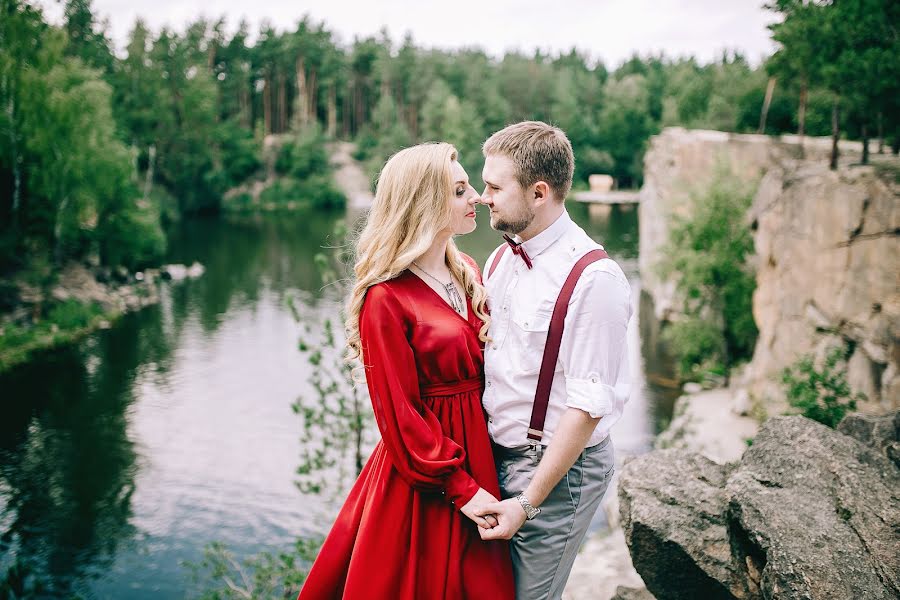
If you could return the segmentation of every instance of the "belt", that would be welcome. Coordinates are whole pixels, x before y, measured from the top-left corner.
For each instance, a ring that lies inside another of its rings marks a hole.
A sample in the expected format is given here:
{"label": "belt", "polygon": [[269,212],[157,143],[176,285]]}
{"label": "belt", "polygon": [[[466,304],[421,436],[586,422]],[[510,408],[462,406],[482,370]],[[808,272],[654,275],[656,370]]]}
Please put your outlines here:
{"label": "belt", "polygon": [[433,397],[436,396],[448,396],[476,391],[481,391],[483,384],[483,378],[479,376],[473,378],[451,382],[441,382],[420,386],[420,395]]}

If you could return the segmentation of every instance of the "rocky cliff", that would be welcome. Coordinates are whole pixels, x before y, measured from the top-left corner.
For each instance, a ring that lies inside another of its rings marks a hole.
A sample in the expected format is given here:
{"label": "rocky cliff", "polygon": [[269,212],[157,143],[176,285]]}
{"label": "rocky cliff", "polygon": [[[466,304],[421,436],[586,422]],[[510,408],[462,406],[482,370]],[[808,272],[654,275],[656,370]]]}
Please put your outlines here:
{"label": "rocky cliff", "polygon": [[[777,406],[781,400],[781,388],[774,381],[781,369],[808,352],[821,358],[831,346],[842,345],[849,351],[848,379],[854,391],[862,391],[869,399],[862,409],[878,412],[900,407],[900,264],[900,197],[895,173],[880,167],[844,166],[836,172],[827,170],[828,140],[806,138],[802,150],[797,139],[670,128],[653,138],[645,159],[645,183],[641,191],[640,218],[640,264],[643,289],[652,297],[657,318],[666,320],[679,305],[674,295],[674,280],[663,281],[654,270],[668,237],[673,215],[685,215],[692,191],[708,186],[717,168],[724,167],[745,181],[759,185],[746,225],[754,229],[758,285],[753,304],[754,318],[761,333],[745,381],[754,396]],[[847,142],[840,149],[849,158],[859,151],[859,144]]]}
{"label": "rocky cliff", "polygon": [[779,165],[770,169],[762,180],[751,211],[757,257],[757,285],[752,308],[760,334],[748,373],[751,389],[758,396],[777,399],[780,391],[770,382],[783,366],[809,353],[821,360],[830,348],[841,345],[848,351],[847,376],[852,390],[864,393],[869,400],[860,407],[874,413],[900,407],[900,216],[900,187],[891,176],[878,175],[876,167],[852,166],[830,171],[823,162]]}

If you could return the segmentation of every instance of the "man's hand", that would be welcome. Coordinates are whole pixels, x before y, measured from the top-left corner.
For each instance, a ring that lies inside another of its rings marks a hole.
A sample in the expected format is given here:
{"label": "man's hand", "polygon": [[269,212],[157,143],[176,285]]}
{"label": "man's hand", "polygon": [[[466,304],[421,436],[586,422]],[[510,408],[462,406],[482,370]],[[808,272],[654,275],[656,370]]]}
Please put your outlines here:
{"label": "man's hand", "polygon": [[494,505],[498,503],[498,499],[481,487],[470,501],[460,509],[463,514],[474,521],[479,527],[480,532],[497,526],[498,522],[491,511],[483,510],[487,505]]}
{"label": "man's hand", "polygon": [[511,539],[522,526],[526,520],[526,515],[524,509],[516,498],[511,498],[502,501],[489,504],[476,511],[475,515],[489,514],[496,515],[499,524],[492,528],[478,530],[482,540]]}

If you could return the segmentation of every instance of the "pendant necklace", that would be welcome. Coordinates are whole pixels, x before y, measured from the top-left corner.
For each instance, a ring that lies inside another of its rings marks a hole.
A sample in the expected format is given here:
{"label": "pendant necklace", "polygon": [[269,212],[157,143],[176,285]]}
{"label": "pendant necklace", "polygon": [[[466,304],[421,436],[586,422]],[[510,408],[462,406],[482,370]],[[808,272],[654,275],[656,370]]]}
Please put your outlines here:
{"label": "pendant necklace", "polygon": [[464,306],[461,295],[459,293],[451,277],[451,281],[445,284],[435,277],[426,271],[414,261],[411,263],[416,266],[421,271],[440,285],[445,291],[448,297],[451,307],[462,316],[464,310]]}

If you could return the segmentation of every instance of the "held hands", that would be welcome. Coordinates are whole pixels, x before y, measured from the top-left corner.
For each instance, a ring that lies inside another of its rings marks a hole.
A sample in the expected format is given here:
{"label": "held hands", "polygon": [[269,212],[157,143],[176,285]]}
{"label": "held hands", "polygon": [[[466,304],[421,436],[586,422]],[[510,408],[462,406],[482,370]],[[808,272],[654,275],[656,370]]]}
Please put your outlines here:
{"label": "held hands", "polygon": [[470,501],[460,509],[463,514],[475,522],[479,527],[479,531],[484,538],[483,531],[497,526],[498,522],[490,510],[483,510],[487,505],[497,505],[498,499],[481,487]]}
{"label": "held hands", "polygon": [[525,510],[516,498],[510,498],[505,500],[488,504],[475,511],[475,516],[494,515],[499,523],[491,528],[479,528],[479,534],[483,540],[511,539],[522,526],[526,520]]}

